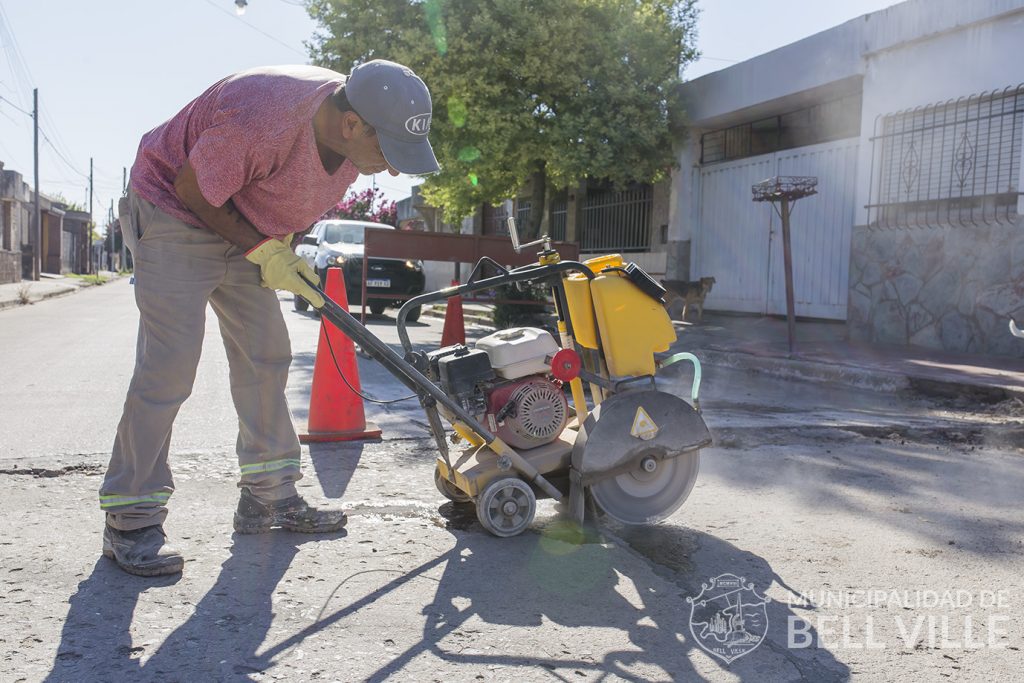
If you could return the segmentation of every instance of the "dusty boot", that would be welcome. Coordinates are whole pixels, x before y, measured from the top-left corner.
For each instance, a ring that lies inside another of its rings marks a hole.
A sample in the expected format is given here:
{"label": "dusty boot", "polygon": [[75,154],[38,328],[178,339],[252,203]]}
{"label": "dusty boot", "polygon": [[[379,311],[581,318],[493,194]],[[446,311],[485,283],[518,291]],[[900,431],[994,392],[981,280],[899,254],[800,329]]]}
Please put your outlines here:
{"label": "dusty boot", "polygon": [[158,576],[182,572],[184,561],[182,556],[166,543],[166,537],[161,526],[155,525],[129,531],[115,529],[107,524],[103,534],[103,555],[113,560],[121,569],[130,574],[141,576]]}
{"label": "dusty boot", "polygon": [[234,517],[234,528],[236,532],[244,534],[263,533],[275,528],[304,533],[322,533],[338,531],[345,526],[347,519],[345,513],[339,510],[319,510],[309,506],[299,494],[279,501],[262,501],[252,494],[249,489],[243,487],[238,507]]}

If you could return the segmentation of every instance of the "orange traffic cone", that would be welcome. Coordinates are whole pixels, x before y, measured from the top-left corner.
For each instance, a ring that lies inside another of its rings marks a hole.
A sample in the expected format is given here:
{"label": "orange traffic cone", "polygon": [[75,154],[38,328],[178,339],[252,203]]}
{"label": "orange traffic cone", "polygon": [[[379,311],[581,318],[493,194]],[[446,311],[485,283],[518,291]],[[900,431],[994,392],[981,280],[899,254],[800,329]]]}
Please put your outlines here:
{"label": "orange traffic cone", "polygon": [[[441,348],[456,344],[465,344],[465,331],[462,300],[460,294],[448,299],[446,308],[444,324],[441,343]],[[458,286],[459,282],[453,279],[452,286]]]}
{"label": "orange traffic cone", "polygon": [[[344,441],[381,438],[381,431],[376,424],[366,422],[362,398],[357,392],[361,392],[357,361],[353,341],[331,323],[322,321],[314,369],[308,423],[299,430],[299,440],[303,443]],[[348,301],[341,270],[337,268],[330,268],[327,272],[326,294],[344,309],[348,310]]]}

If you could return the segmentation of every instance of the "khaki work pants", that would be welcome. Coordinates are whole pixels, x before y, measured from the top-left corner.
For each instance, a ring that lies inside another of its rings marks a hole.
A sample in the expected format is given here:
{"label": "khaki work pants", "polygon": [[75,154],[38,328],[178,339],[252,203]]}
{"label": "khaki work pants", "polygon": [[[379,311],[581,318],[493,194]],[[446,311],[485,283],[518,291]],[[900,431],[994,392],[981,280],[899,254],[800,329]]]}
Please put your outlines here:
{"label": "khaki work pants", "polygon": [[231,392],[240,422],[236,448],[241,472],[240,483],[264,500],[279,500],[296,494],[294,482],[300,479],[300,447],[285,398],[285,389],[291,358],[290,342],[275,291],[260,286],[260,268],[244,259],[244,253],[209,230],[193,228],[165,213],[132,191],[122,203],[122,222],[127,246],[132,250],[135,266],[135,296],[140,315],[135,367],[114,443],[110,464],[100,491],[100,503],[110,525],[126,531],[162,523],[167,513],[166,504],[174,489],[168,457],[173,421],[192,390],[204,338],[207,303],[218,317],[229,364]]}

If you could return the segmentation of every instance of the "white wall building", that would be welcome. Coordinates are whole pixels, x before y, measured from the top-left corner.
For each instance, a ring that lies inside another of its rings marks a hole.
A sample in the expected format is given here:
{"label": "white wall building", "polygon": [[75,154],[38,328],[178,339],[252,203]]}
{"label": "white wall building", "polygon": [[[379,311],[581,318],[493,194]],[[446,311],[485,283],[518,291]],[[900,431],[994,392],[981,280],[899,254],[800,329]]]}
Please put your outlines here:
{"label": "white wall building", "polygon": [[669,230],[669,277],[677,280],[713,276],[718,280],[706,304],[712,309],[765,314],[786,313],[779,220],[768,205],[751,202],[751,184],[774,175],[817,175],[819,195],[798,201],[793,212],[794,277],[797,315],[847,321],[852,339],[1024,357],[1024,346],[1006,332],[1008,317],[1024,315],[1024,232],[1021,167],[1024,118],[1024,0],[909,0],[682,85],[690,127],[673,181]]}

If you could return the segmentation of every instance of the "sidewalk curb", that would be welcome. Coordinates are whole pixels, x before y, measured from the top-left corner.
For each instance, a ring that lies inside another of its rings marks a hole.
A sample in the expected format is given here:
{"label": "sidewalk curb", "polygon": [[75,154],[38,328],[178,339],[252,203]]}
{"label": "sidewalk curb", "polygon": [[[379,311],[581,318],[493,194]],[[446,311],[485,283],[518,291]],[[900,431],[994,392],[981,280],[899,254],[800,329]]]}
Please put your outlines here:
{"label": "sidewalk curb", "polygon": [[[463,318],[466,323],[473,323],[485,325],[492,325],[493,321],[492,316],[485,314],[471,312],[463,309]],[[445,319],[445,308],[440,308],[424,309],[422,315],[438,319]]]}
{"label": "sidewalk curb", "polygon": [[14,308],[35,304],[45,300],[74,293],[82,289],[82,287],[73,285],[62,286],[58,289],[50,290],[36,295],[32,295],[29,303],[22,303],[19,299],[0,300],[0,310],[4,310]]}
{"label": "sidewalk curb", "polygon": [[820,382],[834,382],[858,388],[882,391],[895,391],[911,388],[908,378],[855,366],[796,359],[759,356],[740,352],[728,352],[704,348],[691,351],[706,365],[725,367],[756,372],[786,379],[791,379]]}
{"label": "sidewalk curb", "polygon": [[998,402],[1013,397],[1024,398],[1024,393],[1013,388],[995,385],[947,380],[930,377],[907,375],[839,363],[828,363],[812,360],[769,357],[740,352],[728,352],[705,348],[690,349],[705,365],[749,371],[786,379],[819,382],[829,382],[860,389],[879,391],[910,391],[929,398],[949,398],[972,397],[985,402]]}

